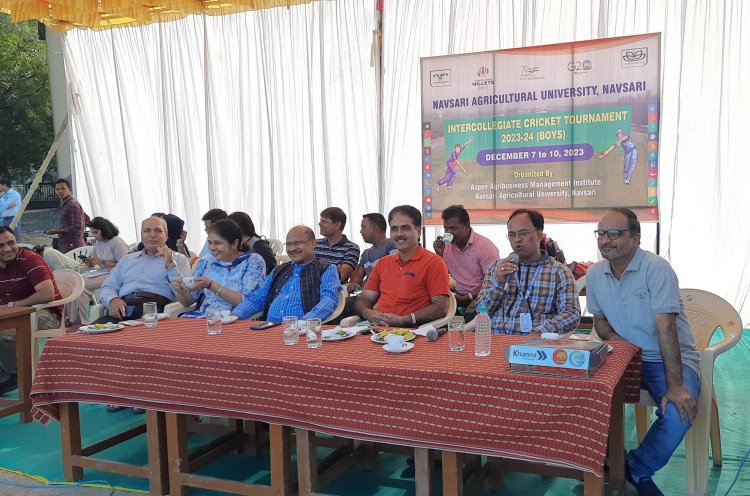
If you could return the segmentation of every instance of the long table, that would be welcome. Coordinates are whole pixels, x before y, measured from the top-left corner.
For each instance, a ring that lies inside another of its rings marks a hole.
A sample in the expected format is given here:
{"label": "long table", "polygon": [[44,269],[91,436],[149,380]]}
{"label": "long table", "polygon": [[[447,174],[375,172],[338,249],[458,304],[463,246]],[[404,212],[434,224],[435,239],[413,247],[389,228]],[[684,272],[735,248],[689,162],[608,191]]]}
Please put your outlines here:
{"label": "long table", "polygon": [[[638,347],[618,341],[605,364],[589,379],[513,374],[501,356],[502,350],[520,337],[494,335],[492,356],[482,358],[473,356],[473,335],[469,332],[465,352],[450,352],[444,337],[432,344],[419,337],[412,352],[390,355],[363,335],[339,342],[325,342],[320,349],[308,349],[303,340],[296,346],[283,346],[280,328],[253,332],[246,321],[225,325],[221,335],[207,336],[204,321],[165,319],[155,328],[133,327],[112,334],[94,335],[76,334],[49,340],[41,357],[32,392],[35,417],[45,422],[60,417],[60,405],[81,402],[114,403],[168,413],[167,423],[179,425],[169,414],[227,416],[356,439],[458,453],[482,454],[504,459],[536,462],[602,476],[613,402],[619,387],[625,401],[638,401],[640,376],[640,356]],[[290,486],[287,464],[281,463],[274,491],[289,492]],[[285,432],[274,430],[271,435],[280,441],[276,451],[289,452]]]}

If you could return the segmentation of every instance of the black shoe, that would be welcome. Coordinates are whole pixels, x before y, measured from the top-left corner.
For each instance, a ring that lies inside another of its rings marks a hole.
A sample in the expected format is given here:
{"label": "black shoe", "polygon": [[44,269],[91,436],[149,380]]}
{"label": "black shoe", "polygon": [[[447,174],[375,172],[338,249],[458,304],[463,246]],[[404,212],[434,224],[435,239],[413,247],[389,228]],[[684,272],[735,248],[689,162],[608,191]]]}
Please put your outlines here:
{"label": "black shoe", "polygon": [[402,472],[400,476],[400,478],[414,478],[415,476],[415,463],[414,458],[409,457],[406,461],[407,461],[407,466]]}
{"label": "black shoe", "polygon": [[664,496],[664,494],[653,481],[650,477],[641,478],[639,481],[635,481],[630,471],[629,463],[626,462],[625,467],[625,475],[627,482],[631,484],[636,490],[639,496]]}
{"label": "black shoe", "polygon": [[16,389],[17,389],[17,374],[9,374],[8,378],[0,384],[0,395],[3,395]]}

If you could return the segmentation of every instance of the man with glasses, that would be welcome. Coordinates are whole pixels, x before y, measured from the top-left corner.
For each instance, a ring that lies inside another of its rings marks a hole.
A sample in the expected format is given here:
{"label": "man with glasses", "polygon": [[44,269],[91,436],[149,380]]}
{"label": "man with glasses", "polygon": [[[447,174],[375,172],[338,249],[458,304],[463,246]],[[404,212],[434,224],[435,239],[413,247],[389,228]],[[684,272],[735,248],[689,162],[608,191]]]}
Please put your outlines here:
{"label": "man with glasses", "polygon": [[338,293],[341,289],[337,267],[315,256],[316,239],[313,230],[306,226],[296,226],[289,231],[286,238],[286,251],[291,260],[275,268],[266,278],[263,284],[234,309],[240,319],[246,319],[263,310],[261,319],[281,323],[284,316],[296,316],[300,318],[319,318],[324,321],[332,314],[338,303]]}
{"label": "man with glasses", "polygon": [[540,250],[540,242],[544,226],[544,217],[538,210],[518,209],[511,214],[507,224],[509,241],[513,252],[510,257],[496,261],[486,275],[477,302],[477,308],[485,305],[491,318],[493,333],[528,335],[532,333],[565,333],[575,329],[580,319],[580,308],[573,275],[567,267]]}
{"label": "man with glasses", "polygon": [[646,388],[658,406],[657,421],[653,423],[642,443],[626,455],[626,478],[637,490],[639,495],[663,495],[652,479],[652,475],[666,464],[690,427],[696,415],[699,381],[700,358],[680,294],[678,280],[669,263],[657,255],[640,249],[640,224],[634,212],[625,208],[615,208],[604,214],[595,233],[603,260],[591,266],[587,272],[587,305],[594,317],[594,325],[597,333],[603,340],[625,340],[642,347],[642,386]]}

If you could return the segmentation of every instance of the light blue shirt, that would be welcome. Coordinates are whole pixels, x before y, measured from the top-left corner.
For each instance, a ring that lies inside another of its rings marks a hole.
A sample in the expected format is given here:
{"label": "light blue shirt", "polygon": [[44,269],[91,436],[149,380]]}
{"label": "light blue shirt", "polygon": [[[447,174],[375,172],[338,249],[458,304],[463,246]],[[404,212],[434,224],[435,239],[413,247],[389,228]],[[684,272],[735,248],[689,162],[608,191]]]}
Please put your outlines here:
{"label": "light blue shirt", "polygon": [[677,335],[680,347],[682,362],[699,374],[700,358],[680,294],[677,276],[667,261],[657,255],[637,248],[636,253],[619,280],[612,273],[610,262],[603,260],[591,266],[586,273],[586,291],[588,308],[593,315],[605,316],[616,333],[624,339],[642,348],[643,361],[662,362],[655,319],[655,314],[676,314]]}
{"label": "light blue shirt", "polygon": [[176,278],[191,275],[190,263],[187,257],[178,253],[173,253],[173,259],[176,266],[165,270],[164,257],[160,254],[153,256],[146,255],[145,250],[128,254],[119,261],[103,284],[100,291],[100,298],[105,307],[109,308],[110,301],[116,297],[121,297],[139,291],[154,293],[161,295],[171,300],[176,299],[172,284]]}
{"label": "light blue shirt", "polygon": [[[12,188],[9,188],[0,199],[0,217],[14,217],[20,208],[22,201],[20,194]],[[9,207],[12,203],[14,207]]]}
{"label": "light blue shirt", "polygon": [[[319,318],[324,321],[332,314],[338,303],[338,293],[341,289],[338,270],[334,264],[330,265],[321,276],[320,297],[319,303],[306,314],[302,305],[300,286],[300,276],[302,269],[306,264],[297,264],[292,262],[294,268],[292,274],[270,306],[267,317],[268,322],[282,322],[284,316],[296,316],[300,318]],[[255,291],[235,308],[235,313],[242,319],[246,319],[264,309],[276,269],[266,277],[263,285]]]}

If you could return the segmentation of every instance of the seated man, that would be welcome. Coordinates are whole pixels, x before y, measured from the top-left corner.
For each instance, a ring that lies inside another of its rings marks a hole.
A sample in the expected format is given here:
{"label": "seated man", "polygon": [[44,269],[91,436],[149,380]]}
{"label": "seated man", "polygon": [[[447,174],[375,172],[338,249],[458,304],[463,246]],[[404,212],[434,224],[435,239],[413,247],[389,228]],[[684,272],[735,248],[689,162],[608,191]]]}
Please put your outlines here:
{"label": "seated man", "polygon": [[287,253],[291,260],[275,268],[265,279],[264,283],[247,298],[234,308],[234,313],[241,319],[246,319],[263,310],[261,319],[273,322],[282,322],[284,316],[296,316],[300,318],[314,318],[327,319],[338,306],[338,293],[341,289],[338,272],[335,266],[315,256],[316,239],[313,230],[306,226],[296,226],[287,233],[286,242]]}
{"label": "seated man", "polygon": [[[9,227],[0,226],[0,304],[8,307],[21,306],[29,307],[38,304],[43,304],[61,299],[61,294],[57,287],[52,271],[42,257],[31,250],[19,247],[16,242],[13,230]],[[0,331],[0,360],[6,372],[12,376],[16,374],[16,361],[15,330]],[[59,326],[62,316],[63,306],[58,306],[37,310],[37,329],[51,329]]]}
{"label": "seated man", "polygon": [[319,224],[320,232],[324,237],[317,240],[317,244],[315,248],[315,256],[337,266],[342,284],[348,281],[355,269],[359,260],[360,250],[358,245],[350,241],[343,233],[346,224],[347,216],[339,207],[328,207],[321,212]]}
{"label": "seated man", "polygon": [[656,403],[658,419],[652,424],[642,443],[626,455],[626,478],[637,490],[639,495],[663,495],[651,478],[654,473],[666,465],[675,450],[680,444],[696,415],[700,383],[699,378],[700,358],[680,294],[678,280],[669,263],[657,255],[640,249],[640,224],[634,212],[624,208],[614,208],[603,216],[595,233],[603,260],[591,266],[587,272],[587,304],[593,315],[596,332],[603,340],[626,340],[642,348],[642,387],[646,388]]}
{"label": "seated man", "polygon": [[372,247],[365,249],[362,253],[357,267],[351,277],[347,289],[351,293],[355,291],[360,290],[364,287],[365,278],[369,276],[377,263],[383,256],[397,253],[398,251],[385,233],[387,227],[385,219],[380,213],[369,213],[363,215],[360,232],[365,242],[372,244]]}
{"label": "seated man", "polygon": [[485,306],[492,321],[493,333],[522,334],[552,332],[560,334],[575,330],[580,318],[580,308],[574,278],[568,267],[540,251],[540,239],[544,226],[544,217],[538,210],[520,209],[512,213],[507,224],[509,240],[517,262],[513,260],[513,255],[494,263],[485,277],[476,307]]}
{"label": "seated man", "polygon": [[160,313],[164,306],[176,299],[172,284],[177,278],[190,275],[190,261],[184,255],[174,252],[166,245],[167,237],[167,225],[164,219],[150,216],[142,222],[141,235],[144,249],[121,258],[101,287],[100,300],[107,309],[107,314],[93,323],[119,322],[121,320],[142,317],[143,302],[156,302]]}
{"label": "seated man", "polygon": [[477,233],[471,228],[469,214],[462,205],[452,205],[442,211],[443,226],[446,233],[452,235],[452,240],[446,243],[443,237],[438,237],[433,244],[434,251],[444,259],[449,271],[455,282],[455,293],[457,305],[464,308],[464,314],[469,320],[475,316],[475,303],[481,289],[484,278],[492,264],[498,260],[499,256],[498,248],[487,238]]}
{"label": "seated man", "polygon": [[423,248],[419,243],[422,219],[420,211],[411,206],[405,205],[393,208],[389,214],[390,236],[398,252],[381,258],[369,277],[364,290],[356,299],[355,308],[358,315],[376,325],[396,327],[411,327],[445,317],[448,309],[450,291],[448,273],[445,263],[441,258]]}

